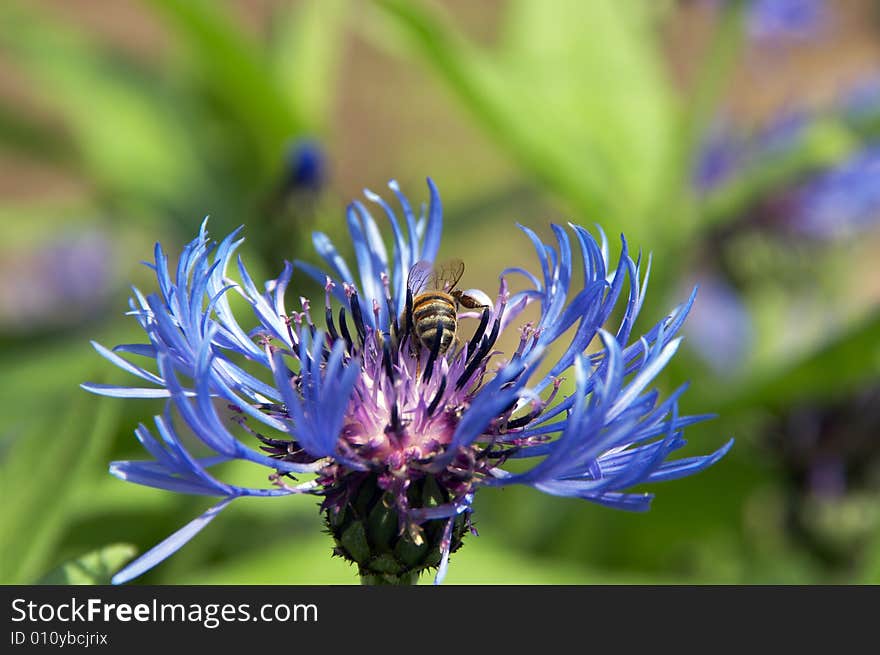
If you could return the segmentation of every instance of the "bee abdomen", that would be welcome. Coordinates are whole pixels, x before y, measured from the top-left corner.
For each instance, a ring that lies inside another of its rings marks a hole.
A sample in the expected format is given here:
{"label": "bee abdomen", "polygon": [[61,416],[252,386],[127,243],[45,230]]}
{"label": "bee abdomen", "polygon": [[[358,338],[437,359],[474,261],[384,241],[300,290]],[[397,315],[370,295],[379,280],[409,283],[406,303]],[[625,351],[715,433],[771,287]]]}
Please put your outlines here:
{"label": "bee abdomen", "polygon": [[449,348],[455,338],[457,319],[455,307],[451,297],[447,294],[435,293],[426,293],[416,299],[413,305],[413,325],[417,337],[423,346],[430,349],[433,345],[436,338],[438,330],[442,329],[439,353],[443,353]]}

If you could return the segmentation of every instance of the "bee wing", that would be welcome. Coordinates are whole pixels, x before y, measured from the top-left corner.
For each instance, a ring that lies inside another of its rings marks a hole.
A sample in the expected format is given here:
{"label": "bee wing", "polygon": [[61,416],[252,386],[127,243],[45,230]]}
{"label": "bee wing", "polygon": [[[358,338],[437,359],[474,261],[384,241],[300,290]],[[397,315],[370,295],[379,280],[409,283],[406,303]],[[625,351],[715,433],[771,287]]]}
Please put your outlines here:
{"label": "bee wing", "polygon": [[463,274],[464,270],[464,264],[462,260],[458,259],[450,259],[435,265],[433,275],[431,280],[432,284],[432,288],[448,293],[456,286]]}
{"label": "bee wing", "polygon": [[434,267],[432,263],[424,260],[415,263],[411,268],[408,274],[407,283],[407,288],[411,291],[414,296],[417,295],[427,288],[430,280],[433,277]]}
{"label": "bee wing", "polygon": [[465,264],[459,259],[452,259],[435,264],[423,260],[416,263],[409,271],[407,286],[414,295],[430,290],[438,290],[448,293],[455,287],[463,274]]}

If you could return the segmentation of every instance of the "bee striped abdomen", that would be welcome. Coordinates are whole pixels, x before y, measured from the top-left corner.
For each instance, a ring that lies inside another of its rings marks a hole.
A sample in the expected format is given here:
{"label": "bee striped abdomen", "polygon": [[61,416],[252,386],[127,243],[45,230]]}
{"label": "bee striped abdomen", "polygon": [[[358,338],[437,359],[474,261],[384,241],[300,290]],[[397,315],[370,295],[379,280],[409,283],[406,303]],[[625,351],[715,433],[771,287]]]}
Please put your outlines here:
{"label": "bee striped abdomen", "polygon": [[418,295],[414,300],[412,312],[413,318],[413,327],[415,334],[422,346],[430,350],[437,336],[437,330],[442,329],[439,353],[447,352],[455,337],[457,319],[455,301],[451,295],[441,292],[429,292]]}

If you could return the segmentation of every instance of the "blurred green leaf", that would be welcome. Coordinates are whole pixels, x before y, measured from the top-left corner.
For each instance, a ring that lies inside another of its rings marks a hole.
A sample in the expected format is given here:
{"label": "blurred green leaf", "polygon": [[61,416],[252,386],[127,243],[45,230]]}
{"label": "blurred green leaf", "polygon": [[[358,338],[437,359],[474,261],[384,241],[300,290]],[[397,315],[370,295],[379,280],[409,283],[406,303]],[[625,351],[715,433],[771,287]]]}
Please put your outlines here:
{"label": "blurred green leaf", "polygon": [[[556,585],[657,584],[671,584],[677,582],[675,578],[631,571],[613,572],[590,568],[562,558],[546,557],[525,554],[496,539],[481,537],[468,541],[460,551],[451,555],[448,574],[443,584],[489,584]],[[432,582],[432,577],[425,575],[421,580],[422,584]]]}
{"label": "blurred green leaf", "polygon": [[41,202],[5,203],[0,202],[0,240],[4,252],[35,250],[44,244],[50,243],[66,230],[70,233],[85,232],[105,227],[95,216],[94,208],[85,203],[79,204],[51,198]]}
{"label": "blurred green leaf", "polygon": [[77,31],[39,11],[35,6],[5,2],[0,12],[0,42],[37,85],[37,92],[52,101],[52,107],[61,114],[79,153],[79,169],[100,191],[127,194],[131,199],[163,203],[178,196],[181,187],[195,184],[192,175],[197,170],[188,141],[186,130],[174,113],[157,80],[150,78],[149,73],[116,53],[108,54]]}
{"label": "blurred green leaf", "polygon": [[0,549],[0,579],[4,584],[26,583],[32,580],[46,567],[69,519],[68,510],[73,496],[71,492],[89,476],[105,470],[104,459],[119,418],[120,404],[105,400],[99,401],[83,393],[59,404],[54,402],[55,412],[44,411],[33,419],[26,429],[13,435],[0,465],[0,496],[15,502],[4,502],[0,515],[0,531],[4,536]]}
{"label": "blurred green leaf", "polygon": [[[114,514],[128,514],[135,516],[140,512],[168,513],[173,512],[180,497],[172,493],[140,485],[127,483],[107,473],[105,466],[101,476],[87,484],[82,482],[75,491],[70,510],[73,519],[80,520]],[[148,455],[134,452],[132,458],[139,457],[146,459]],[[131,441],[135,442],[135,437],[131,433]]]}
{"label": "blurred green leaf", "polygon": [[[177,584],[268,584],[329,585],[359,584],[357,569],[340,558],[331,556],[332,540],[326,535],[317,534],[253,552],[244,557],[234,558],[224,562],[190,569],[175,580],[166,582]],[[623,574],[595,571],[563,560],[529,556],[519,553],[496,540],[480,537],[469,539],[460,551],[452,555],[445,584],[666,584],[675,580],[631,572]],[[432,571],[420,577],[420,584],[431,584],[434,576]]]}
{"label": "blurred green leaf", "polygon": [[861,584],[876,585],[880,584],[880,530],[876,530],[866,550],[865,564],[863,568],[863,572],[858,582]]}
{"label": "blurred green leaf", "polygon": [[[69,343],[41,343],[32,347],[23,347],[18,341],[12,341],[0,352],[4,360],[4,376],[0,377],[0,404],[3,408],[0,439],[20,437],[36,423],[51,419],[43,410],[48,406],[60,405],[59,413],[78,389],[76,385],[86,377],[95,367],[95,352],[87,345],[73,346]],[[77,400],[84,400],[83,396],[77,395]]]}
{"label": "blurred green leaf", "polygon": [[542,3],[535,0],[517,0],[509,4],[503,45],[494,53],[468,41],[426,4],[392,0],[379,0],[383,13],[404,36],[410,48],[425,60],[492,135],[520,164],[570,203],[583,217],[612,222],[642,242],[674,230],[675,216],[664,216],[661,222],[651,215],[662,195],[671,157],[674,119],[672,96],[661,66],[649,12],[642,3],[610,1]]}
{"label": "blurred green leaf", "polygon": [[320,135],[326,132],[332,111],[332,102],[336,89],[338,65],[344,50],[344,29],[349,6],[348,0],[309,0],[295,7],[283,6],[272,20],[272,36],[271,61],[277,86],[286,97],[288,105],[297,108],[302,118],[303,128],[308,135]]}
{"label": "blurred green leaf", "polygon": [[136,551],[135,547],[129,544],[111,544],[70,561],[66,562],[35,583],[39,585],[109,585],[112,577],[121,567],[133,557]]}
{"label": "blurred green leaf", "polygon": [[774,370],[757,374],[745,382],[727,397],[720,400],[720,411],[726,412],[757,407],[781,408],[794,402],[804,402],[813,398],[825,401],[850,393],[864,382],[880,377],[880,309],[875,309],[870,315],[846,328],[797,360],[780,366]]}
{"label": "blurred green leaf", "polygon": [[340,558],[331,558],[332,542],[329,536],[317,534],[314,537],[259,550],[244,557],[235,558],[225,562],[196,568],[174,580],[173,584],[317,584],[326,585],[359,584],[357,571]]}
{"label": "blurred green leaf", "polygon": [[178,35],[182,46],[193,58],[199,74],[198,78],[209,95],[224,105],[236,124],[236,129],[243,131],[252,141],[260,158],[260,162],[252,162],[270,171],[279,166],[285,144],[303,130],[303,121],[298,107],[290,103],[272,79],[271,68],[259,43],[240,28],[220,3],[197,0],[146,0]]}
{"label": "blurred green leaf", "polygon": [[135,218],[155,225],[161,219],[189,232],[204,215],[214,215],[213,228],[227,231],[242,223],[266,223],[278,209],[273,203],[284,180],[290,142],[325,128],[335,88],[333,81],[339,61],[345,4],[340,0],[299,5],[272,22],[277,38],[274,50],[248,32],[227,4],[200,1],[144,0],[172,34],[172,48],[161,58],[138,57],[102,42],[86,28],[64,23],[48,9],[15,0],[0,7],[0,43],[35,95],[63,125],[57,153],[49,150],[52,135],[38,122],[20,116],[15,107],[0,107],[0,146],[36,153],[68,167],[66,173],[85,182],[116,221]]}
{"label": "blurred green leaf", "polygon": [[62,165],[71,166],[75,157],[74,147],[64,135],[42,124],[31,116],[19,110],[0,104],[0,145],[5,150],[10,150],[20,154],[27,158],[37,159]]}

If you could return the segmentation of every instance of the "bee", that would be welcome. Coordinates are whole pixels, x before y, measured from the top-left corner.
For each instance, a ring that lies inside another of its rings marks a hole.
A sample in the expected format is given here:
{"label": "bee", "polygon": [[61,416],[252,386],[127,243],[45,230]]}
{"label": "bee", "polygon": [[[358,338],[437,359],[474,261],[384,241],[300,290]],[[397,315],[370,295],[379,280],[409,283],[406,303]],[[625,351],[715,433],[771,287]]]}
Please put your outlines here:
{"label": "bee", "polygon": [[456,340],[457,322],[458,305],[471,309],[487,307],[456,287],[464,272],[464,263],[459,259],[453,259],[436,264],[425,261],[419,261],[410,269],[407,282],[408,295],[412,297],[412,302],[407,304],[405,324],[412,334],[412,345],[414,353],[420,344],[431,352],[435,347],[439,338],[438,354],[444,354]]}

